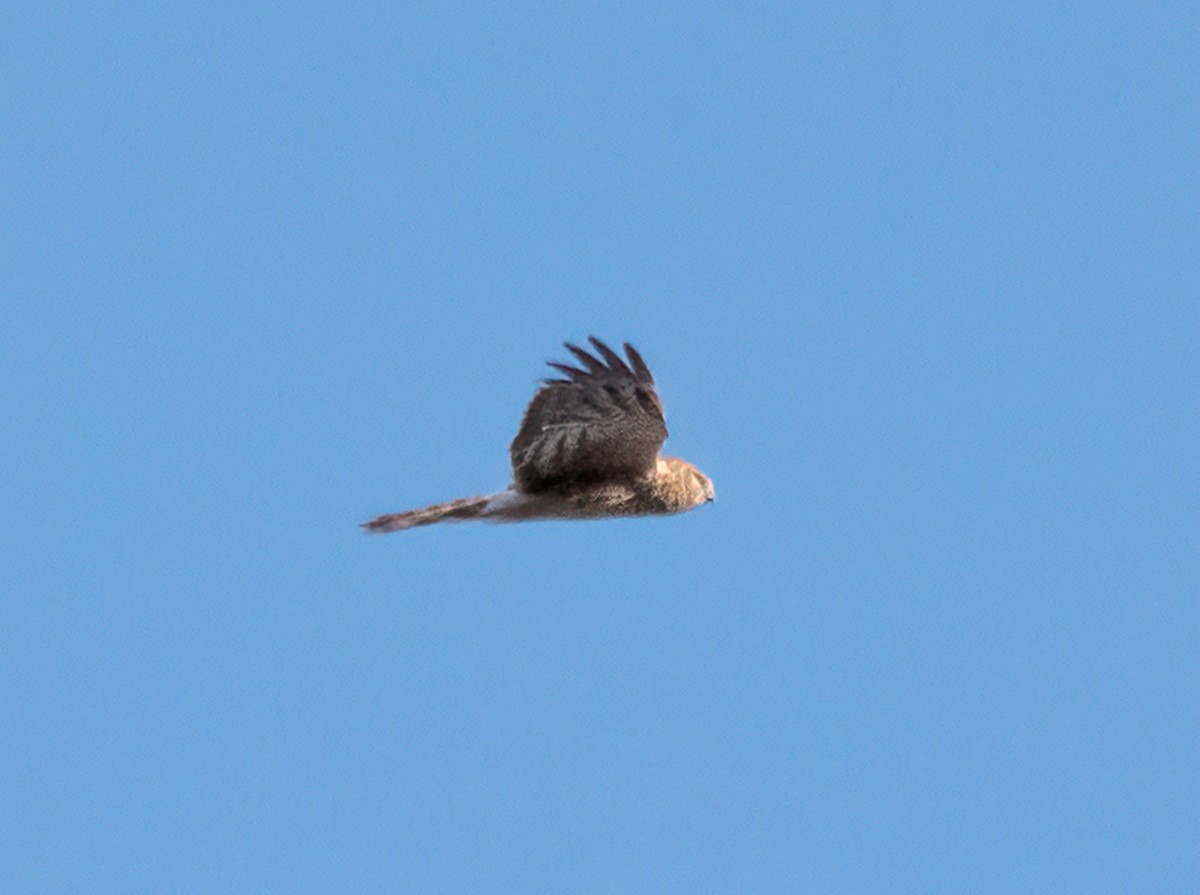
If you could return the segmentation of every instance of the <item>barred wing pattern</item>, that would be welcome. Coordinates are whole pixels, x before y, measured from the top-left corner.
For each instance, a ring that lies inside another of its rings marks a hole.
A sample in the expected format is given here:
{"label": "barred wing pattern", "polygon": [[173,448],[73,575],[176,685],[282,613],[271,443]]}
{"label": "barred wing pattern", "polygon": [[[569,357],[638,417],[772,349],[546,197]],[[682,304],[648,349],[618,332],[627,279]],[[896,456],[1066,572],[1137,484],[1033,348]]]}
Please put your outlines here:
{"label": "barred wing pattern", "polygon": [[593,336],[588,338],[598,357],[570,343],[565,344],[583,369],[553,362],[549,364],[568,378],[546,380],[529,405],[510,451],[516,485],[529,494],[577,484],[614,480],[625,481],[651,476],[655,473],[657,454],[668,434],[662,408],[651,373],[638,352],[627,343],[623,345],[628,361]]}

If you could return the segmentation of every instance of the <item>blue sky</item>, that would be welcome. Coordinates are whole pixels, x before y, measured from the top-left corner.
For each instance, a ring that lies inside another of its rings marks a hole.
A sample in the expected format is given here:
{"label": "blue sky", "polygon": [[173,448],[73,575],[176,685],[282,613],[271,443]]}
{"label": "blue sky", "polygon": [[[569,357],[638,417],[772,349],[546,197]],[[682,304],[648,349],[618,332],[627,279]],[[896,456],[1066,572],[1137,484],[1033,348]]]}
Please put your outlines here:
{"label": "blue sky", "polygon": [[[1192,4],[851,5],[826,9],[785,4],[217,4],[37,4],[5,13],[0,258],[0,482],[0,581],[0,889],[15,892],[561,892],[1180,893],[1200,890],[1197,297],[1200,293],[1197,14]],[[672,432],[668,447],[715,479],[718,503],[676,519],[443,527],[370,538],[355,527],[368,516],[505,486],[508,443],[546,362],[589,333],[638,345],[656,373]]]}

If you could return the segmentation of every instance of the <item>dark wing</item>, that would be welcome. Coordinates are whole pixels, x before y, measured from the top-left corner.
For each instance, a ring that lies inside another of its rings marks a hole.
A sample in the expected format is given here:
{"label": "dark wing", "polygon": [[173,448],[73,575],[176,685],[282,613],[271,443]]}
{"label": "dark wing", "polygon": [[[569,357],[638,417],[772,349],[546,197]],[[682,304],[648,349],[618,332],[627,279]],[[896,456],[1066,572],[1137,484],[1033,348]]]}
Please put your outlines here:
{"label": "dark wing", "polygon": [[629,362],[593,336],[589,340],[599,357],[569,343],[565,346],[578,360],[583,369],[556,363],[549,364],[568,378],[547,380],[528,406],[519,431],[510,448],[516,484],[525,491],[532,492],[574,484],[643,477],[653,473],[659,449],[668,435],[662,407],[650,372],[640,355],[628,344],[623,345]]}

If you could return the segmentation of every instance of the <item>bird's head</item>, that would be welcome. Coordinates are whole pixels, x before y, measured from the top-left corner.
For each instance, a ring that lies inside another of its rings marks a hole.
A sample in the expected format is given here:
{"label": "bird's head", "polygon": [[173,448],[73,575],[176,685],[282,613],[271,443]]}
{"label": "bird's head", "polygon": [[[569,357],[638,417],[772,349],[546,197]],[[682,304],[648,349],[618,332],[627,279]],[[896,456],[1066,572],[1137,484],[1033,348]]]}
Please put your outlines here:
{"label": "bird's head", "polygon": [[675,492],[678,508],[672,511],[686,510],[715,500],[715,489],[710,478],[689,462],[673,457],[660,457],[659,462],[659,476],[669,479],[674,486],[670,489]]}

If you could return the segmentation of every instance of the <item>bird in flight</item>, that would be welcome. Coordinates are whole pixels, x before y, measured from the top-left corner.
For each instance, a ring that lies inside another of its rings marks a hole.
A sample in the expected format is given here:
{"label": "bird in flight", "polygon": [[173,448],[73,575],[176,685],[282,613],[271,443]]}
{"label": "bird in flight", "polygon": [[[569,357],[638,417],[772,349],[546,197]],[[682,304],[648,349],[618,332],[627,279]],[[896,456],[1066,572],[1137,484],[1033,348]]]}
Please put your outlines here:
{"label": "bird in flight", "polygon": [[510,450],[514,481],[506,490],[490,495],[462,498],[400,513],[382,515],[361,525],[369,532],[384,533],[442,522],[472,520],[510,522],[549,519],[585,519],[672,514],[687,511],[714,499],[713,482],[691,463],[658,453],[668,434],[662,407],[648,366],[636,350],[626,342],[624,358],[600,340],[589,337],[594,354],[567,342],[565,346],[580,366],[550,363],[564,378],[547,379],[531,400]]}

